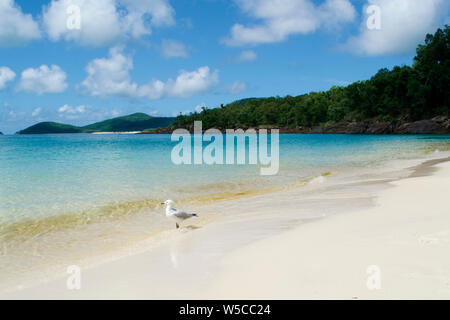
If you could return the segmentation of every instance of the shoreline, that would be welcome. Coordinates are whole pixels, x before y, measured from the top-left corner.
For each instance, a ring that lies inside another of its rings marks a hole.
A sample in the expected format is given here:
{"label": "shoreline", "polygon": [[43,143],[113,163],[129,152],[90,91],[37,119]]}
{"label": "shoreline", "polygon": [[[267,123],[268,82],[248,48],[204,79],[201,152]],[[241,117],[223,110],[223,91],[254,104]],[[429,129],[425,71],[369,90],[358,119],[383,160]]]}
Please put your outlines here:
{"label": "shoreline", "polygon": [[[254,130],[258,132],[263,129],[269,130],[276,129],[282,134],[347,134],[382,135],[386,134],[391,135],[406,135],[404,134],[418,135],[422,134],[427,135],[446,135],[450,134],[450,118],[447,116],[437,116],[430,119],[423,119],[415,121],[407,121],[399,119],[392,121],[381,121],[377,119],[367,119],[359,121],[343,121],[308,127],[304,126],[298,127],[282,127],[270,125],[263,125],[252,127],[237,128],[231,125],[229,129],[236,130],[240,129],[244,130]],[[170,134],[177,129],[185,129],[194,134],[193,124],[187,126],[174,127],[173,126],[125,131],[96,131],[74,132],[60,132],[22,133],[19,131],[14,134],[20,135],[60,134],[96,134],[101,135],[124,134]],[[218,128],[222,133],[226,133],[226,129]],[[208,128],[201,131],[203,133],[212,128]]]}
{"label": "shoreline", "polygon": [[[413,173],[408,178],[390,182],[393,188],[382,191],[377,201],[377,206],[360,212],[353,212],[346,215],[335,215],[316,224],[307,225],[238,250],[228,257],[215,285],[205,294],[214,298],[255,299],[450,299],[450,259],[448,255],[450,247],[450,218],[445,203],[446,194],[450,184],[450,158],[442,160],[432,160],[416,167]],[[372,266],[378,267],[380,278],[380,289],[369,290],[367,284]],[[231,279],[241,284],[241,290],[232,292]],[[270,291],[260,280],[270,283]],[[284,245],[296,243],[295,247]],[[269,263],[277,260],[277,265]],[[313,247],[308,247],[309,243],[313,243]],[[257,265],[251,261],[259,261]]]}
{"label": "shoreline", "polygon": [[[372,205],[374,194],[380,193],[380,202],[384,194],[399,188],[384,188],[386,184],[390,185],[410,179],[432,179],[439,176],[440,170],[433,172],[433,165],[439,166],[443,159],[427,161],[413,169],[411,177],[404,179],[387,179],[387,181],[372,181],[365,185],[351,186],[346,192],[331,190],[331,198],[305,199],[318,207],[318,213],[337,204],[340,212],[332,212],[323,219],[321,215],[302,216],[298,218],[296,203],[286,204],[286,199],[296,194],[295,190],[272,194],[270,203],[265,195],[230,201],[222,206],[211,206],[210,210],[249,210],[244,214],[239,214],[216,221],[205,228],[186,228],[180,232],[171,234],[170,239],[158,247],[83,270],[83,289],[79,291],[68,291],[65,287],[65,277],[29,288],[0,295],[8,299],[24,298],[37,299],[61,299],[106,298],[142,299],[233,298],[260,298],[261,292],[278,292],[279,295],[261,297],[270,298],[325,298],[329,295],[301,294],[288,288],[278,291],[257,289],[259,280],[263,279],[267,286],[274,286],[281,281],[276,274],[283,274],[285,269],[290,270],[287,277],[295,279],[302,278],[292,269],[298,261],[290,261],[273,265],[270,261],[284,261],[279,257],[273,257],[267,247],[275,247],[273,253],[286,251],[277,249],[287,247],[294,253],[299,249],[291,244],[299,237],[311,244],[315,233],[320,234],[326,229],[326,235],[332,233],[334,226],[342,224],[341,220],[353,224],[352,220],[361,220],[361,213],[378,209]],[[280,205],[286,216],[283,222],[272,212]],[[244,288],[255,288],[251,292],[235,285],[245,280],[251,283]],[[317,275],[316,279],[318,288],[323,287],[321,276]],[[374,186],[383,184],[383,188],[374,190]],[[258,271],[266,268],[271,269],[262,274]],[[309,236],[305,236],[303,230],[308,230]],[[336,298],[352,298],[343,295]],[[350,196],[351,205],[347,204]],[[302,268],[302,263],[295,268]],[[365,269],[361,273],[365,277]],[[253,215],[258,218],[248,218]],[[419,173],[419,177],[412,176]],[[314,252],[307,253],[314,256]]]}
{"label": "shoreline", "polygon": [[[275,129],[279,130],[279,133],[286,134],[363,134],[374,135],[387,134],[392,135],[415,134],[432,134],[441,135],[450,134],[450,118],[439,116],[431,119],[426,119],[410,122],[397,120],[393,122],[385,121],[380,121],[376,119],[367,119],[359,122],[351,121],[342,121],[326,125],[309,127],[279,127],[267,125],[263,125],[258,127],[242,128],[244,130],[251,129],[257,132],[262,129],[266,129],[270,130]],[[140,131],[138,134],[171,134],[173,130],[178,129],[173,127],[168,127],[164,128],[157,128]],[[194,133],[193,125],[183,128],[188,130],[190,133]],[[219,129],[222,133],[226,133],[224,129]],[[204,133],[207,129],[201,131]],[[240,128],[232,128],[235,130]]]}

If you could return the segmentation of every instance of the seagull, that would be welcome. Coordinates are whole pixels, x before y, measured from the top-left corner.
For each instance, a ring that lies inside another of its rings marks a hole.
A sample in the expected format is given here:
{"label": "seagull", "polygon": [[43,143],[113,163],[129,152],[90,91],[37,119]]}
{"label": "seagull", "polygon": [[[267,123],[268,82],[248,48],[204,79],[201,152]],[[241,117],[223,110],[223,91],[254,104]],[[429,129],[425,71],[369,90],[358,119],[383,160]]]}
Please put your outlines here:
{"label": "seagull", "polygon": [[179,228],[179,224],[177,223],[180,223],[185,220],[193,217],[197,217],[197,214],[193,213],[188,213],[184,211],[179,210],[173,207],[174,202],[171,200],[167,200],[164,202],[160,204],[166,205],[166,217],[170,218],[176,221],[176,226],[177,230]]}

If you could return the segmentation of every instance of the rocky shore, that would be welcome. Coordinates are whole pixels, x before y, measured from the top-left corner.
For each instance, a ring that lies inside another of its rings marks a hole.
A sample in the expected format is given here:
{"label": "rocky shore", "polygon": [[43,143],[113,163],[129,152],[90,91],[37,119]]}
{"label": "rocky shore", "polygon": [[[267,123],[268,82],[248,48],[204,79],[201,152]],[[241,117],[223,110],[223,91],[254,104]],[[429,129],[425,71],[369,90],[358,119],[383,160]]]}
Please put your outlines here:
{"label": "rocky shore", "polygon": [[337,133],[360,134],[443,134],[450,133],[450,119],[446,117],[436,117],[431,119],[411,122],[402,121],[392,122],[373,120],[368,120],[360,122],[341,122],[326,126],[312,128],[304,130],[305,132],[314,133]]}
{"label": "rocky shore", "polygon": [[[338,134],[450,134],[450,118],[443,116],[439,116],[431,119],[408,122],[409,121],[402,120],[392,121],[366,120],[358,122],[345,121],[323,126],[311,127],[278,128],[281,133],[315,133]],[[170,127],[160,128],[143,131],[139,134],[170,134],[176,128]],[[275,127],[265,126],[264,128],[270,129]],[[192,133],[193,128],[186,128]]]}

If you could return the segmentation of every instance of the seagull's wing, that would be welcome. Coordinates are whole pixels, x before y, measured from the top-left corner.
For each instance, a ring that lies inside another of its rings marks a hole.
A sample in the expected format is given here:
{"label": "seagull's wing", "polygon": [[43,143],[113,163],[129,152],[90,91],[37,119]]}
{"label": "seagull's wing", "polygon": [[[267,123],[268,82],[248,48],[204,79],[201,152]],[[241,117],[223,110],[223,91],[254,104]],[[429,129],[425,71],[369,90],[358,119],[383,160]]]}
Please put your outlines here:
{"label": "seagull's wing", "polygon": [[194,214],[188,213],[187,212],[175,209],[173,209],[173,215],[177,217],[177,218],[184,219],[190,218],[194,216]]}

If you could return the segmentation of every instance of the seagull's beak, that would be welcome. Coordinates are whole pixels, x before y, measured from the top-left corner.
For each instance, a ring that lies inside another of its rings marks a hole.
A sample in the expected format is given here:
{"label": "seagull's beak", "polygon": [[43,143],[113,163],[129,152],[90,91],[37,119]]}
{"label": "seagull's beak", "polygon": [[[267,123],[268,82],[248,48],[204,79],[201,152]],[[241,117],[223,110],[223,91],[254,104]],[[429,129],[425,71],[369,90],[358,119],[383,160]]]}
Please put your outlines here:
{"label": "seagull's beak", "polygon": [[159,204],[163,205],[166,203],[163,202]]}

